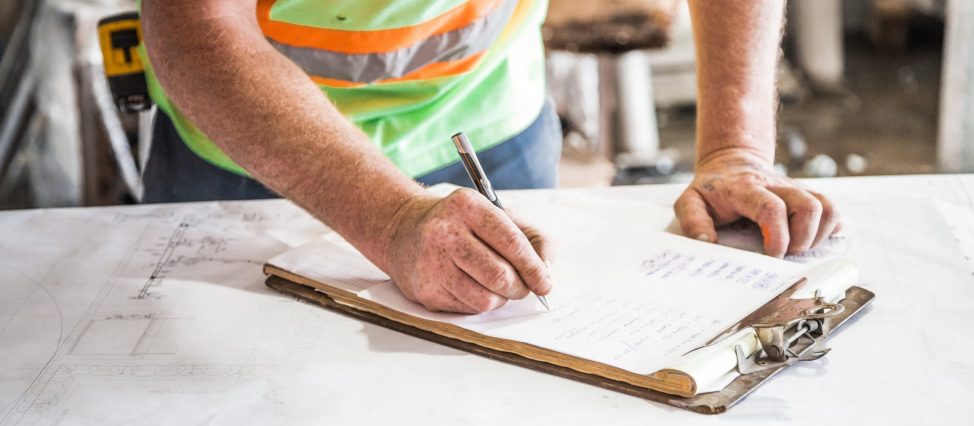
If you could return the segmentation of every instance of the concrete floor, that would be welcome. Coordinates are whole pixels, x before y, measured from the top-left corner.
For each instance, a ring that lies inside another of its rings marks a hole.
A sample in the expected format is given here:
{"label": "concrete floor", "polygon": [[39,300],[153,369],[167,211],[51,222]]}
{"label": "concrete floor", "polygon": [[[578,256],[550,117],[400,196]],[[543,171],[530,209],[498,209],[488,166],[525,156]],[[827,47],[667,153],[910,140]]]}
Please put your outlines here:
{"label": "concrete floor", "polygon": [[[878,52],[861,36],[848,39],[846,83],[849,95],[837,97],[813,96],[794,105],[784,104],[780,128],[793,127],[807,139],[810,153],[824,153],[843,163],[848,154],[859,154],[867,159],[867,166],[863,174],[905,174],[937,172],[936,148],[942,55],[942,34],[937,38],[936,31],[916,36],[914,44],[900,54],[883,54]],[[846,167],[839,167],[839,175],[852,174]]]}
{"label": "concrete floor", "polygon": [[[790,176],[805,177],[804,162],[818,154],[824,154],[837,161],[837,176],[937,173],[936,145],[940,91],[943,34],[941,25],[934,23],[917,23],[911,30],[910,42],[905,50],[897,53],[882,53],[862,33],[846,36],[846,76],[843,91],[824,93],[808,89],[800,96],[783,100],[779,120],[779,137],[777,161],[787,166]],[[661,147],[673,149],[680,154],[680,161],[684,169],[692,168],[694,137],[694,112],[692,107],[659,111]],[[613,172],[609,161],[591,161],[584,163],[566,157],[563,161],[562,180],[563,186],[600,186],[609,184]],[[792,158],[787,147],[789,139],[803,139],[808,150],[804,158]],[[864,170],[850,170],[845,164],[850,153],[860,156],[866,161]]]}

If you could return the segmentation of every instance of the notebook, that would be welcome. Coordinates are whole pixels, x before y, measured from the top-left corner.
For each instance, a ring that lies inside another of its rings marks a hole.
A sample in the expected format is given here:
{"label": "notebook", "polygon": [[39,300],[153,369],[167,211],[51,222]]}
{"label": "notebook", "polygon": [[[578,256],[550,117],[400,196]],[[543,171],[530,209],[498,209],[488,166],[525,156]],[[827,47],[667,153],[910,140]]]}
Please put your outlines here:
{"label": "notebook", "polygon": [[[846,264],[810,266],[674,235],[660,230],[660,217],[673,217],[667,208],[641,202],[612,202],[574,191],[535,191],[529,194],[505,194],[505,203],[520,216],[543,230],[554,245],[555,255],[551,271],[554,287],[548,298],[552,309],[549,313],[533,296],[511,302],[500,309],[479,315],[433,313],[403,297],[389,277],[334,233],[268,260],[264,272],[322,292],[338,304],[451,339],[647,389],[685,397],[721,390],[737,377],[734,347],[741,346],[749,355],[760,348],[755,332],[747,328],[728,335],[727,330],[801,279],[812,277],[795,297],[810,297],[817,289],[827,300],[838,301],[859,277],[854,268]],[[722,333],[728,337],[711,342]]]}

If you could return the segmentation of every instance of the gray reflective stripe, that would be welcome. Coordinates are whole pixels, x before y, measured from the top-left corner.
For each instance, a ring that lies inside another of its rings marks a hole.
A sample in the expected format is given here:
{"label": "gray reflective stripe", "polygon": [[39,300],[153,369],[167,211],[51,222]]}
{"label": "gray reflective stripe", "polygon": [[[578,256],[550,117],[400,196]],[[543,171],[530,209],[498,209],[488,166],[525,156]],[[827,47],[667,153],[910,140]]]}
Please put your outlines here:
{"label": "gray reflective stripe", "polygon": [[517,5],[518,0],[506,0],[501,6],[488,14],[482,19],[463,28],[430,37],[411,46],[390,52],[366,54],[348,54],[320,49],[289,46],[267,38],[273,46],[297,64],[310,75],[358,83],[370,83],[386,79],[402,77],[431,63],[459,60],[487,50],[503,30]]}

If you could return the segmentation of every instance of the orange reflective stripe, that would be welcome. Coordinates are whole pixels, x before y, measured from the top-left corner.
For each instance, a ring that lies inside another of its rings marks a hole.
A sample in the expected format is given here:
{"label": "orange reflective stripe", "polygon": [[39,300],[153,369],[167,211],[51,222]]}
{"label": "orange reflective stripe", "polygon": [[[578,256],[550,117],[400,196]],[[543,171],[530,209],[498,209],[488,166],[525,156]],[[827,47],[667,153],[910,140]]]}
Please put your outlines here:
{"label": "orange reflective stripe", "polygon": [[412,26],[385,30],[363,31],[349,31],[319,28],[270,20],[270,10],[277,0],[257,0],[257,18],[264,35],[280,43],[293,46],[314,48],[350,54],[358,54],[388,52],[410,46],[431,36],[463,28],[479,20],[501,5],[504,0],[470,0],[429,21]]}
{"label": "orange reflective stripe", "polygon": [[[382,80],[371,84],[391,83],[430,79],[453,76],[470,71],[486,56],[486,51],[460,60],[444,62],[435,62],[425,66],[402,77]],[[309,76],[317,84],[340,88],[346,88],[365,87],[367,83],[352,82],[317,76]]]}
{"label": "orange reflective stripe", "polygon": [[310,79],[316,84],[326,86],[337,88],[350,88],[363,87],[367,85],[366,83],[349,82],[347,81],[309,75]]}
{"label": "orange reflective stripe", "polygon": [[482,52],[459,60],[447,62],[435,62],[408,74],[402,77],[382,81],[387,83],[431,79],[456,75],[464,73],[473,70],[484,56],[486,56],[486,52]]}

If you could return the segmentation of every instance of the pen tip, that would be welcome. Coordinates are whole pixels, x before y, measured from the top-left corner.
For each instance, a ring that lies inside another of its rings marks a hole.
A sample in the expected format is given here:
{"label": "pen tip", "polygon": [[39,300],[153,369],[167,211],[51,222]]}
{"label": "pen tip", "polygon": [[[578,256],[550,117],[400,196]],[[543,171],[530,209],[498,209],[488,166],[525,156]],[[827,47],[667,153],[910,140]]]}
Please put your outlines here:
{"label": "pen tip", "polygon": [[538,299],[546,309],[549,313],[551,310],[550,306],[545,296],[538,296]]}

